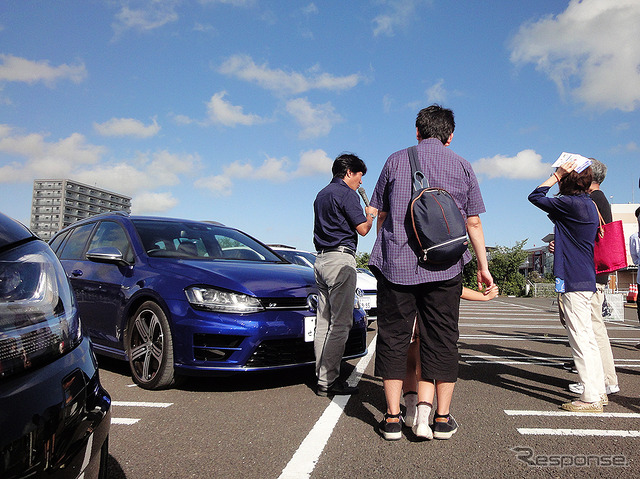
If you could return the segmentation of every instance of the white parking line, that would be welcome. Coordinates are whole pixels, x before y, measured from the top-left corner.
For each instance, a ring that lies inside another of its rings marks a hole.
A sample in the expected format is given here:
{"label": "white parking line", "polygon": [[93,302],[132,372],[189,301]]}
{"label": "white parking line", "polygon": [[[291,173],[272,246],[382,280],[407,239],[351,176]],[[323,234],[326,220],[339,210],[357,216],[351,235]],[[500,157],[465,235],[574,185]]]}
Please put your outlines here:
{"label": "white parking line", "polygon": [[[112,401],[111,404],[112,406],[121,407],[141,407],[162,408],[166,408],[172,405],[174,403],[150,402],[142,402],[120,401]],[[141,420],[138,418],[124,418],[112,417],[111,424],[114,425],[133,425]]]}
{"label": "white parking line", "polygon": [[518,432],[523,435],[544,435],[567,436],[586,436],[615,437],[640,437],[640,431],[636,430],[610,430],[588,429],[557,429],[535,428],[517,428]]}
{"label": "white parking line", "polygon": [[171,406],[173,403],[146,402],[139,402],[117,401],[112,401],[112,406],[135,407],[148,407],[165,408]]}
{"label": "white parking line", "polygon": [[140,419],[128,418],[112,418],[111,423],[113,425],[131,425],[136,423],[141,420]]}
{"label": "white parking line", "polygon": [[[304,479],[309,478],[341,415],[351,396],[335,396],[331,402],[302,443],[280,475],[278,479]],[[377,334],[368,346],[368,354],[360,360],[348,380],[349,384],[353,386],[358,384],[372,357],[375,350]]]}
{"label": "white parking line", "polygon": [[510,416],[532,416],[555,417],[565,416],[582,417],[613,418],[627,418],[636,419],[640,418],[640,413],[596,413],[561,411],[547,411],[525,410],[504,410],[505,413]]}

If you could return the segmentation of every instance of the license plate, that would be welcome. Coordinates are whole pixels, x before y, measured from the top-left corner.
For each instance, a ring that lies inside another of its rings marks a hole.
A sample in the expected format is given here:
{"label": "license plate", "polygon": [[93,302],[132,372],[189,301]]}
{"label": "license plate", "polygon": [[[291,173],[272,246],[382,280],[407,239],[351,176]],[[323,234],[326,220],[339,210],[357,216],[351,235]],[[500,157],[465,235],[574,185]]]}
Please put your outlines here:
{"label": "license plate", "polygon": [[371,309],[371,300],[369,297],[363,296],[359,298],[359,299],[362,309],[368,310]]}
{"label": "license plate", "polygon": [[304,330],[304,336],[305,342],[311,342],[314,340],[316,323],[316,317],[305,317]]}

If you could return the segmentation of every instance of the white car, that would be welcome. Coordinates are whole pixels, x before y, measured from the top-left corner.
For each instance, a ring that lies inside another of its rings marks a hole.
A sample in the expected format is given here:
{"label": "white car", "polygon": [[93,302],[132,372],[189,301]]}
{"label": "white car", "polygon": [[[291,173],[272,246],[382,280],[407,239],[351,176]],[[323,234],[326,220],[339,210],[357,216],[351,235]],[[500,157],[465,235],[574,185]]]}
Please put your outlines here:
{"label": "white car", "polygon": [[[371,271],[365,268],[357,268],[357,285],[356,294],[359,298],[360,304],[367,314],[370,319],[377,317],[377,281]],[[316,257],[315,253],[297,249],[286,245],[268,245],[271,249],[290,262],[296,264],[309,267],[313,267]]]}

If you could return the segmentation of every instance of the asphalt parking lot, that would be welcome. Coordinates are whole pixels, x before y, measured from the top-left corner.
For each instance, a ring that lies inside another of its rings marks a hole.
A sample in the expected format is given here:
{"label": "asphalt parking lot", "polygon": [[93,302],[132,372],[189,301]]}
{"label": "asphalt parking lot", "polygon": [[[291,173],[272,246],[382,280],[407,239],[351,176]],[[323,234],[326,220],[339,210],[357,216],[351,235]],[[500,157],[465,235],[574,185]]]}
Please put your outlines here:
{"label": "asphalt parking lot", "polygon": [[461,427],[449,441],[419,441],[406,427],[401,441],[387,442],[374,431],[385,407],[381,381],[374,374],[376,322],[372,323],[368,334],[370,355],[344,364],[343,373],[360,386],[360,395],[332,400],[313,394],[313,368],[302,368],[263,374],[251,374],[222,378],[192,379],[177,389],[148,392],[133,385],[126,364],[100,358],[102,382],[113,398],[113,420],[110,442],[109,477],[135,479],[169,477],[188,478],[267,478],[474,477],[638,477],[640,473],[640,351],[634,347],[640,340],[640,330],[634,309],[625,308],[625,319],[607,323],[622,391],[609,397],[610,401],[603,414],[582,415],[562,412],[558,405],[574,397],[566,387],[578,377],[561,367],[571,354],[552,299],[498,298],[490,302],[463,302],[461,307],[460,376],[451,410]]}

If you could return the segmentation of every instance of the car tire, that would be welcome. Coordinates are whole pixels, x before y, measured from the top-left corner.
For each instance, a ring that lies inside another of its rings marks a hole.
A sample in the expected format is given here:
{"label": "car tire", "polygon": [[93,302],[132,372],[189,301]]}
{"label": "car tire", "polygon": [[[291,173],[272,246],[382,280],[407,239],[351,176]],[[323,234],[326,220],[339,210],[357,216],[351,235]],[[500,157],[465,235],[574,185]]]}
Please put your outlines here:
{"label": "car tire", "polygon": [[175,382],[175,377],[173,359],[173,342],[170,328],[166,315],[161,307],[153,301],[147,301],[141,305],[130,319],[127,328],[127,339],[126,350],[134,383],[145,389],[156,390],[171,387]]}

